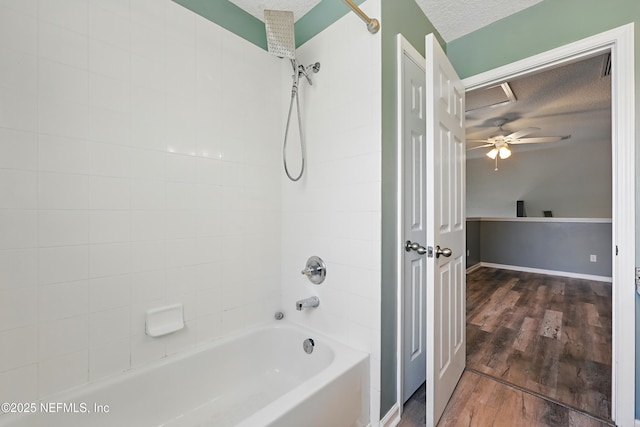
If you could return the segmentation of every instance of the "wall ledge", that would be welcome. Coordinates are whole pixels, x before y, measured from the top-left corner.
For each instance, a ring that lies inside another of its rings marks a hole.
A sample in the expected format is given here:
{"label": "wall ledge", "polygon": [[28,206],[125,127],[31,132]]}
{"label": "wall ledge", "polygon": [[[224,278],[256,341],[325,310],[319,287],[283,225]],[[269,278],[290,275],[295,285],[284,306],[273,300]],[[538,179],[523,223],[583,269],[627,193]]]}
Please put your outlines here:
{"label": "wall ledge", "polygon": [[506,217],[502,218],[498,217],[469,217],[465,219],[468,221],[497,222],[534,222],[557,223],[612,223],[612,218],[573,218],[551,217]]}

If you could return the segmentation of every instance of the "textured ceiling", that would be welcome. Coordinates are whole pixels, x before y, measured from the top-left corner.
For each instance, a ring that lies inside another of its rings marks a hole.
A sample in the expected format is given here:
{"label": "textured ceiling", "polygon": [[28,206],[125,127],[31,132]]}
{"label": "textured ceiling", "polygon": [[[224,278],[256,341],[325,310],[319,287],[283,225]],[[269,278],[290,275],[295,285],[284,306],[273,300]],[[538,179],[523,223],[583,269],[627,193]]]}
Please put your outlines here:
{"label": "textured ceiling", "polygon": [[[466,114],[467,139],[484,139],[496,134],[498,129],[494,122],[502,117],[508,121],[503,127],[505,131],[513,132],[530,127],[536,127],[541,129],[526,137],[559,136],[571,135],[570,139],[555,143],[535,144],[512,146],[513,152],[544,149],[551,149],[565,145],[576,145],[589,141],[601,142],[610,145],[611,137],[611,76],[601,76],[607,55],[605,54],[578,62],[509,81],[517,101],[506,105],[475,110]],[[482,104],[483,90],[467,92],[467,96],[477,105]],[[478,149],[467,152],[467,157],[474,158],[483,156],[489,149]],[[492,94],[487,100],[485,105],[496,102]]]}
{"label": "textured ceiling", "polygon": [[[450,41],[470,33],[484,26],[515,13],[542,1],[543,0],[416,0],[416,2],[435,27],[446,42]],[[318,4],[322,0],[229,0],[233,3],[258,19],[263,20],[263,13],[264,9],[292,11],[296,21]],[[340,2],[342,0],[324,0]]]}
{"label": "textured ceiling", "polygon": [[543,0],[415,0],[446,42],[456,39],[494,22],[534,5]]}

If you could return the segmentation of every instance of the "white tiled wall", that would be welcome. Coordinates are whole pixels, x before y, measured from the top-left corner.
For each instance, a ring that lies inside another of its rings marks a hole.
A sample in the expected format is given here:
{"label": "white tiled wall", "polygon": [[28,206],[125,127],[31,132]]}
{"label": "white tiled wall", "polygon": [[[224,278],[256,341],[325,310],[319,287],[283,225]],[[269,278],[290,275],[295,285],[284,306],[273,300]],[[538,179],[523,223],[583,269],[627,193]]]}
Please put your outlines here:
{"label": "white tiled wall", "polygon": [[[302,81],[301,94],[307,149],[307,169],[301,181],[293,183],[283,177],[282,270],[283,283],[282,304],[290,320],[301,323],[371,354],[371,419],[374,426],[379,419],[380,321],[381,250],[381,45],[380,34],[371,35],[356,15],[351,12],[298,49],[298,58],[305,65],[320,61],[322,70],[312,76],[313,87]],[[321,256],[327,267],[327,277],[322,285],[313,285],[299,272],[304,268],[307,258],[313,255]],[[294,307],[295,301],[316,294],[320,300],[319,308],[297,312]],[[380,0],[369,0],[361,5],[369,16],[380,16]],[[286,68],[283,85],[290,85],[290,68]],[[293,132],[291,145],[295,147],[297,134]],[[292,148],[291,158],[293,164],[297,154]]]}
{"label": "white tiled wall", "polygon": [[[280,167],[282,76],[281,62],[262,50],[168,0],[7,0],[0,2],[0,343],[0,401],[30,401],[60,390],[117,373],[271,317],[280,304]],[[144,335],[144,310],[177,301],[185,305],[186,329],[163,339],[150,339]]]}

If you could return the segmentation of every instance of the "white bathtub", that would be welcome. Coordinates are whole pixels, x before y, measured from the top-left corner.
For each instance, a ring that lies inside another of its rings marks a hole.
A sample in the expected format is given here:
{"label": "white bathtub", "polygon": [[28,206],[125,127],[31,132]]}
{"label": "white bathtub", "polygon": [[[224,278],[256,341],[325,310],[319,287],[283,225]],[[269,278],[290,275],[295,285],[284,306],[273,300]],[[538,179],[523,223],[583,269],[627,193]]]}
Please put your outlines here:
{"label": "white bathtub", "polygon": [[[368,424],[369,367],[368,356],[317,334],[281,321],[264,327],[252,329],[191,352],[169,357],[155,364],[133,370],[105,381],[101,381],[31,404],[32,414],[5,414],[0,417],[0,427],[85,427],[120,426],[143,427],[152,426],[181,427],[203,426],[220,427],[228,426],[339,427],[364,426]],[[303,340],[313,338],[315,345],[313,354],[303,352]]]}

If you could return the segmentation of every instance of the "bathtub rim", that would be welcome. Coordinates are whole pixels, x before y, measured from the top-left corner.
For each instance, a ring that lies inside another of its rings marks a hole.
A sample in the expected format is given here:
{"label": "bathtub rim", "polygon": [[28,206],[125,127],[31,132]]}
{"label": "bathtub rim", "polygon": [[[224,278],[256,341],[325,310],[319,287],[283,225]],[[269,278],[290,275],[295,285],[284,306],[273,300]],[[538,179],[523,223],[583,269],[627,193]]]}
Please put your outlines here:
{"label": "bathtub rim", "polygon": [[[329,383],[331,379],[364,361],[369,359],[369,354],[360,350],[355,349],[343,343],[302,325],[285,320],[273,320],[264,323],[250,326],[234,332],[165,356],[161,358],[142,365],[67,389],[41,397],[33,401],[39,405],[43,402],[70,402],[85,401],[85,396],[119,384],[191,357],[199,353],[206,352],[244,338],[253,334],[268,330],[292,330],[315,340],[320,343],[328,343],[333,351],[333,360],[324,368],[262,408],[239,423],[238,427],[245,426],[245,420],[253,420],[255,416],[273,405],[284,410],[283,402],[302,402],[323,386]],[[31,414],[17,413],[0,414],[0,427],[11,427],[13,422],[18,422]],[[301,342],[299,351],[303,351]],[[288,407],[295,406],[289,403]],[[367,395],[369,390],[364,390]],[[299,390],[302,386],[304,391]]]}

